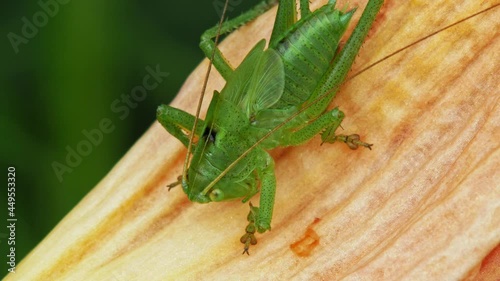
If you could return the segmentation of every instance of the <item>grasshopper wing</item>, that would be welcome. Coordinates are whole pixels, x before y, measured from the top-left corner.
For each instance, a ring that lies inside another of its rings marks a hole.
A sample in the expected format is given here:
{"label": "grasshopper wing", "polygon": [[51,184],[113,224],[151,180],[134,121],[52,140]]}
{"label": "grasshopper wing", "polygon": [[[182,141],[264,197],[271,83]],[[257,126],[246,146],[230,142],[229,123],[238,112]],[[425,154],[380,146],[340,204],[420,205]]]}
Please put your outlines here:
{"label": "grasshopper wing", "polygon": [[228,81],[226,86],[221,94],[227,100],[232,102],[242,109],[245,114],[248,118],[252,118],[259,112],[272,106],[279,101],[284,90],[285,76],[283,63],[280,56],[275,50],[271,49],[263,50],[265,45],[265,40],[261,40],[250,52],[233,74]]}

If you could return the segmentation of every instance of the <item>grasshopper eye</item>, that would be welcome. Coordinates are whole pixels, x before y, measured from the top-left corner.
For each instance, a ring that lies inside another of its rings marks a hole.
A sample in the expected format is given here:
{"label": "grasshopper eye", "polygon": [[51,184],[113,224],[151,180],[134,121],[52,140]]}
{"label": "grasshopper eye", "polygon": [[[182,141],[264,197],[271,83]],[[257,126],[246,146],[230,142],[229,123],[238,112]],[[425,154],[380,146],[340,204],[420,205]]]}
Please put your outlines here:
{"label": "grasshopper eye", "polygon": [[224,192],[219,189],[214,189],[214,190],[210,192],[209,196],[211,200],[216,202],[218,201],[222,201],[224,198]]}
{"label": "grasshopper eye", "polygon": [[209,142],[215,142],[216,136],[216,132],[213,128],[209,127],[207,127],[204,132],[203,135]]}

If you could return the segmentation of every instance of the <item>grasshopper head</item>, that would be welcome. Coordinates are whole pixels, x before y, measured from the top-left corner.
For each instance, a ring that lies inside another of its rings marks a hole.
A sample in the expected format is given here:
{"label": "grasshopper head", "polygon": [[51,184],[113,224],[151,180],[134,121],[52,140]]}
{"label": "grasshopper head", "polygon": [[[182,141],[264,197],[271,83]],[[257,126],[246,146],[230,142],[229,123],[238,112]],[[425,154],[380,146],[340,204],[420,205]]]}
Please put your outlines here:
{"label": "grasshopper head", "polygon": [[[188,196],[191,201],[202,203],[215,202],[223,201],[240,198],[247,198],[254,194],[257,186],[255,177],[249,176],[252,172],[248,163],[242,162],[227,172],[224,176],[219,177],[228,166],[239,154],[228,148],[229,144],[225,142],[235,143],[235,140],[229,136],[221,137],[219,133],[218,137],[212,136],[202,136],[201,141],[205,141],[204,146],[196,146],[187,173],[186,178],[182,180],[182,186],[184,191]],[[208,141],[204,140],[208,137]]]}
{"label": "grasshopper head", "polygon": [[191,182],[190,183],[189,178],[191,178],[190,173],[188,173],[187,178],[182,180],[182,187],[185,193],[187,194],[190,201],[201,203],[207,203],[211,201],[209,196],[206,196],[208,195],[201,193],[199,189],[192,188],[192,186],[196,186],[200,183]]}
{"label": "grasshopper head", "polygon": [[182,182],[182,186],[185,193],[187,194],[190,201],[201,203],[216,202],[224,201],[241,198],[245,198],[253,195],[252,189],[253,191],[255,188],[252,179],[239,182],[232,181],[231,179],[225,179],[224,176],[221,180],[215,181],[218,174],[209,175],[205,175],[198,173],[194,173],[191,168],[187,176],[187,180]]}

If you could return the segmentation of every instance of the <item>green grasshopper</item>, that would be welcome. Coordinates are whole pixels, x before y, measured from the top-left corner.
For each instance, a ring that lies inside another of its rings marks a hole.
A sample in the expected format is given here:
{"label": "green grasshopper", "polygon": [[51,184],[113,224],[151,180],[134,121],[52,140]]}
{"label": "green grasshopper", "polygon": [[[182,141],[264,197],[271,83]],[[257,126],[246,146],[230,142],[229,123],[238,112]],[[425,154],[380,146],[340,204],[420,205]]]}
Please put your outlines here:
{"label": "green grasshopper", "polygon": [[[276,147],[297,146],[320,134],[323,142],[345,142],[352,150],[362,146],[371,149],[372,145],[361,141],[359,135],[343,135],[335,133],[345,115],[337,108],[326,110],[346,76],[384,0],[370,0],[352,34],[341,50],[338,44],[355,10],[346,12],[335,9],[335,1],[330,1],[314,12],[310,12],[308,0],[300,0],[300,20],[296,20],[296,0],[280,0],[279,6],[268,48],[265,49],[265,39],[258,42],[236,69],[232,68],[215,44],[219,33],[228,33],[273,7],[275,1],[267,0],[238,17],[206,31],[202,36],[200,46],[226,81],[225,87],[219,92],[215,91],[204,120],[178,109],[162,104],[157,110],[157,118],[164,128],[189,148],[183,173],[169,188],[180,184],[190,200],[201,203],[240,199],[245,203],[260,191],[260,204],[258,208],[251,204],[245,233],[240,240],[244,245],[244,253],[248,254],[249,247],[256,244],[255,232],[263,233],[271,228],[276,185],[273,160],[267,151]],[[192,143],[196,135],[197,141]]]}

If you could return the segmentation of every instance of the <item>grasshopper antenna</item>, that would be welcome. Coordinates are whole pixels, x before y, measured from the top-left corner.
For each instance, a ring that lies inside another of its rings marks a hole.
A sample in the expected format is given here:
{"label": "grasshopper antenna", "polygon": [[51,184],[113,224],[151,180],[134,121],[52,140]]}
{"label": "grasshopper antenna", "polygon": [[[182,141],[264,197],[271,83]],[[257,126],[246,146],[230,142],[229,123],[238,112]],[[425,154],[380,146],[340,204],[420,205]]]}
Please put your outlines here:
{"label": "grasshopper antenna", "polygon": [[[189,144],[188,144],[186,157],[184,163],[182,177],[182,183],[187,182],[187,171],[190,163],[190,154],[192,149],[192,145],[194,138],[194,133],[196,129],[204,97],[204,93],[205,93],[208,81],[212,66],[212,62],[215,56],[215,47],[208,64],[207,70],[202,88],[200,97],[198,103],[196,113],[195,115],[196,117],[194,121],[189,140]],[[214,41],[216,46],[219,40],[221,27],[223,23],[228,6],[228,0],[226,0],[225,3],[220,20],[218,24],[218,31]]]}
{"label": "grasshopper antenna", "polygon": [[461,23],[470,19],[478,15],[486,12],[500,5],[500,4],[496,4],[492,6],[473,14],[459,20],[455,22],[433,32],[415,41],[404,47],[399,49],[367,66],[345,80],[344,83],[352,79],[366,71],[372,68],[382,62],[402,52],[407,49],[424,41],[441,32]]}

